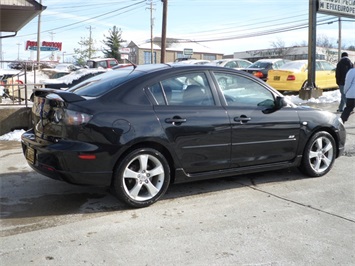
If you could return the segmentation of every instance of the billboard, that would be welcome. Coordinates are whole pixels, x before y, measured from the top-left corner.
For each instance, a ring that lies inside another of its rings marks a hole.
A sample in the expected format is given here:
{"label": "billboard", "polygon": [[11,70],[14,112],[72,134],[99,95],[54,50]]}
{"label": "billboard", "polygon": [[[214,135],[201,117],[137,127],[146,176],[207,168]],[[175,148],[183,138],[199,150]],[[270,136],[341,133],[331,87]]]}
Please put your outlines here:
{"label": "billboard", "polygon": [[[43,41],[40,47],[41,51],[62,51],[62,42],[51,42]],[[37,41],[27,41],[26,44],[25,50],[37,50]]]}
{"label": "billboard", "polygon": [[342,17],[347,17],[355,19],[355,0],[318,0],[318,10],[316,10],[320,13]]}

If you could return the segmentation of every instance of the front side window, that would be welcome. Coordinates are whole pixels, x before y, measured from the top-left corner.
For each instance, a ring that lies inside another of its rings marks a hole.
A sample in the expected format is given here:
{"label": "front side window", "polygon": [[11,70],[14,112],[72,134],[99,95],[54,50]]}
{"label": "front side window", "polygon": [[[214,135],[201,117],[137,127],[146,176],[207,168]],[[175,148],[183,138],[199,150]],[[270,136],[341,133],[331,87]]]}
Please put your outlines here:
{"label": "front side window", "polygon": [[156,104],[161,105],[176,105],[199,106],[210,106],[215,104],[210,87],[205,74],[200,72],[194,73],[188,73],[168,78],[161,81],[150,86],[149,85],[149,89],[155,99]]}
{"label": "front side window", "polygon": [[215,77],[226,101],[229,106],[247,107],[254,108],[256,107],[261,108],[273,108],[275,103],[273,94],[263,86],[252,79],[247,78],[242,76],[232,74],[220,73],[215,72]]}

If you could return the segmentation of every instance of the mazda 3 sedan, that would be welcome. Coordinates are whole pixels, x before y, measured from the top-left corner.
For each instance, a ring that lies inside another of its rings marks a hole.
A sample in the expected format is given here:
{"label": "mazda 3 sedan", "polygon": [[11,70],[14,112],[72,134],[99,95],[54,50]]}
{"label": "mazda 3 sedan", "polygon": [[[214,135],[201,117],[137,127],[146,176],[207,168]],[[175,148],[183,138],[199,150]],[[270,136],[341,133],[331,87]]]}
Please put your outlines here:
{"label": "mazda 3 sedan", "polygon": [[33,128],[22,135],[23,152],[30,166],[38,172],[51,178],[75,184],[102,186],[111,186],[117,197],[132,207],[145,207],[151,205],[163,196],[170,184],[293,167],[298,167],[305,175],[316,177],[324,175],[330,171],[336,158],[342,154],[345,143],[346,133],[343,124],[335,114],[307,107],[296,106],[261,80],[243,71],[204,65],[173,65],[158,64],[135,66],[117,69],[93,77],[67,90],[45,88],[35,90],[33,109]]}

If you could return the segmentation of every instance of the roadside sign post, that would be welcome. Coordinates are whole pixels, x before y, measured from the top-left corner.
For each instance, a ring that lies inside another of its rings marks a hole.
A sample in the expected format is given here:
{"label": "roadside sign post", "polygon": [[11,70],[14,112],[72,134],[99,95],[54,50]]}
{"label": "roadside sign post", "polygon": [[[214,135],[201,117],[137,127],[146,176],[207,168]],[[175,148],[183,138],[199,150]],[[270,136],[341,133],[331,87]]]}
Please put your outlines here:
{"label": "roadside sign post", "polygon": [[[300,90],[299,97],[304,100],[310,99],[311,97],[317,98],[322,95],[322,90],[317,89],[315,81],[316,73],[315,69],[316,55],[316,20],[317,12],[325,14],[332,15],[340,17],[347,17],[355,19],[355,12],[354,1],[345,1],[323,0],[309,0],[309,21],[308,56],[308,78],[306,86]],[[338,43],[342,42],[340,39],[341,35],[339,31],[339,38]],[[340,25],[339,30],[340,32]]]}
{"label": "roadside sign post", "polygon": [[307,84],[301,89],[299,93],[299,97],[304,100],[312,98],[319,98],[322,94],[322,90],[317,89],[315,81],[316,72],[315,74],[316,63],[315,65],[316,59],[316,10],[317,4],[316,0],[309,0],[309,22],[308,45],[308,73]]}

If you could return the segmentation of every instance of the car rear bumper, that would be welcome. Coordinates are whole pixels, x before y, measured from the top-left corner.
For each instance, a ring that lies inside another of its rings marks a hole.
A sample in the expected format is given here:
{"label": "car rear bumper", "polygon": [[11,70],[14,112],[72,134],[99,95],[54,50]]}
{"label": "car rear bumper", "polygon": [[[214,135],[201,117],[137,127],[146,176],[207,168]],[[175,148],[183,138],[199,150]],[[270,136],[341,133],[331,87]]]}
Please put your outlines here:
{"label": "car rear bumper", "polygon": [[[100,148],[94,145],[80,142],[62,141],[55,143],[50,143],[46,142],[42,143],[37,142],[33,132],[29,131],[22,135],[22,147],[24,155],[29,165],[36,171],[50,178],[63,181],[74,184],[84,185],[107,186],[111,185],[112,173],[112,167],[110,168],[102,153],[99,152]],[[91,155],[84,157],[80,155]]]}

